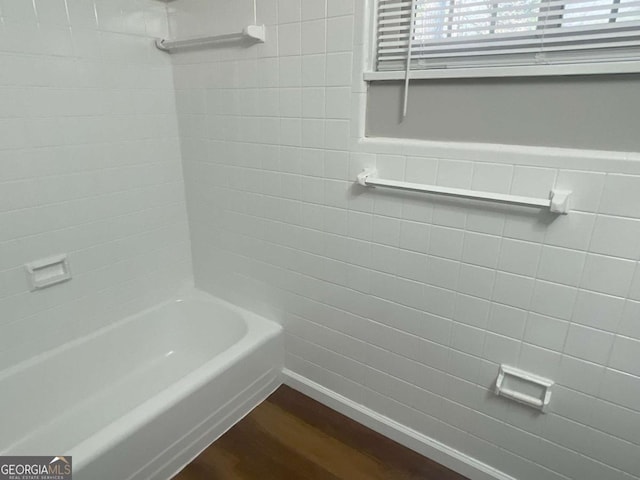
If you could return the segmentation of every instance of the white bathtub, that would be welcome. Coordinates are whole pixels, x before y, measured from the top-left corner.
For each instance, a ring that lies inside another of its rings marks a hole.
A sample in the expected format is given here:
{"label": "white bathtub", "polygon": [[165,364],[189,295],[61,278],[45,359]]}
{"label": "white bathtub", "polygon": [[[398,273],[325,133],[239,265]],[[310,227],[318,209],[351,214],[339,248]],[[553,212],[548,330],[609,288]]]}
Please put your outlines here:
{"label": "white bathtub", "polygon": [[88,337],[65,345],[53,351],[0,373],[0,455],[73,455],[74,480],[168,479],[279,386],[283,360],[281,326],[200,292],[191,292],[119,322]]}

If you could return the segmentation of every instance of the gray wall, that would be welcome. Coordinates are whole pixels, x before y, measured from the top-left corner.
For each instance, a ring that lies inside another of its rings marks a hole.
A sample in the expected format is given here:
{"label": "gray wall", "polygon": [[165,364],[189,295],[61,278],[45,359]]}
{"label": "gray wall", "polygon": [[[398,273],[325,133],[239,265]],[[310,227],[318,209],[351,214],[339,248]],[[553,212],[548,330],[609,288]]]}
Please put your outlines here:
{"label": "gray wall", "polygon": [[612,76],[503,78],[499,79],[457,79],[413,81],[410,89],[408,117],[402,122],[400,113],[403,93],[403,82],[374,82],[370,84],[367,115],[367,137],[390,137],[434,140],[565,147],[627,151],[640,151],[640,75],[618,75]]}

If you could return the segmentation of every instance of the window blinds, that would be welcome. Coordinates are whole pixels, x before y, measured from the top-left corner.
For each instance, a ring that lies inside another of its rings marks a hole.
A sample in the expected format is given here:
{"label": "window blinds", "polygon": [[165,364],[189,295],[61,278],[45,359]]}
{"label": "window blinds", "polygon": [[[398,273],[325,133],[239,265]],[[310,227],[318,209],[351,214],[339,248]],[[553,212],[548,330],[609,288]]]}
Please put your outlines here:
{"label": "window blinds", "polygon": [[474,0],[378,0],[377,21],[377,71],[401,71],[418,69],[576,63],[635,59],[640,59],[640,0],[516,0],[506,1]]}

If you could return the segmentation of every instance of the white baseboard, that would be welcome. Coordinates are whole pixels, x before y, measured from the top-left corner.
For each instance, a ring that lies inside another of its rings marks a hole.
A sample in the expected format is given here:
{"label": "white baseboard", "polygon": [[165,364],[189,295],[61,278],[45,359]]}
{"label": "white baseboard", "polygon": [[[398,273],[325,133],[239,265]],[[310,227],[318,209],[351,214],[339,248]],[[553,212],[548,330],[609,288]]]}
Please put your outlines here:
{"label": "white baseboard", "polygon": [[288,369],[283,369],[283,379],[285,384],[323,404],[410,449],[435,461],[473,480],[517,480],[512,477],[473,458],[378,413],[314,382]]}

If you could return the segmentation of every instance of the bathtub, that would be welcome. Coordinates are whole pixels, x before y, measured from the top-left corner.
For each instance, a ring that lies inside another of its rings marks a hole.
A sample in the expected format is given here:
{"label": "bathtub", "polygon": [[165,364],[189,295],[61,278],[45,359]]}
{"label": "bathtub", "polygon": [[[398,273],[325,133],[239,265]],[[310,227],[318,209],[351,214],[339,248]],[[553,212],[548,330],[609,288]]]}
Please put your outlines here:
{"label": "bathtub", "polygon": [[280,385],[283,358],[281,326],[193,289],[186,294],[116,323],[89,336],[70,343],[0,373],[0,455],[72,455],[74,480],[116,480],[169,479]]}

